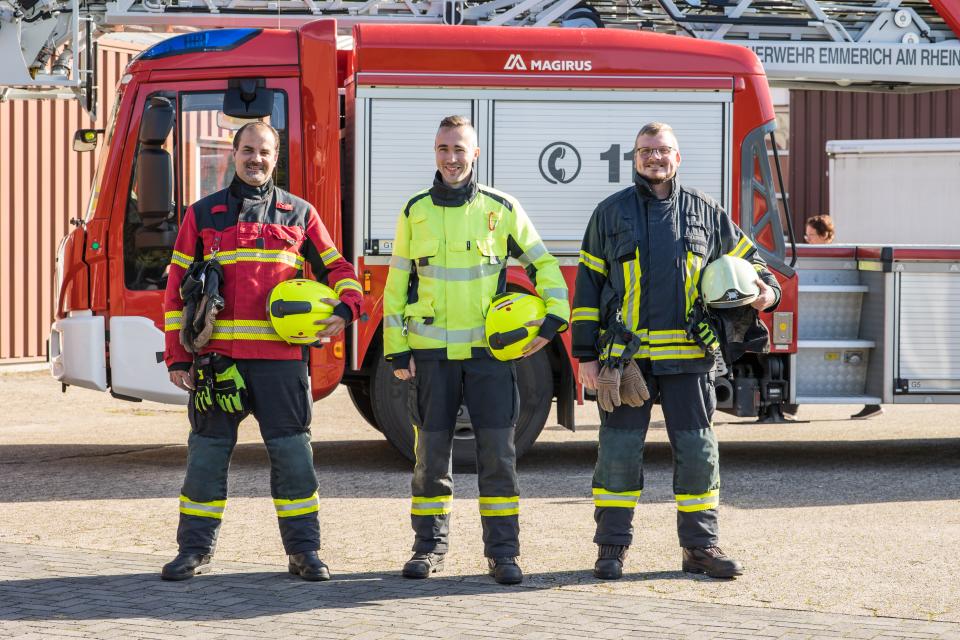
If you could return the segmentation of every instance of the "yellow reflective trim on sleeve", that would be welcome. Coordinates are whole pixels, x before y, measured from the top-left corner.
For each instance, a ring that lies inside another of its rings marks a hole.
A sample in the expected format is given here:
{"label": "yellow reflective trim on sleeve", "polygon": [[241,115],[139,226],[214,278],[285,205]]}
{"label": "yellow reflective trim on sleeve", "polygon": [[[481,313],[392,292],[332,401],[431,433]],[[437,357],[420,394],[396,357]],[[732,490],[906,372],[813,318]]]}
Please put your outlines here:
{"label": "yellow reflective trim on sleeve", "polygon": [[335,292],[339,295],[345,290],[348,289],[355,290],[362,293],[363,291],[362,287],[358,281],[349,278],[345,278],[337,282],[334,287]]}
{"label": "yellow reflective trim on sleeve", "polygon": [[182,326],[182,322],[183,310],[178,310],[176,311],[169,311],[164,313],[164,331],[179,330]]}
{"label": "yellow reflective trim on sleeve", "polygon": [[605,261],[592,255],[585,251],[581,250],[579,262],[584,265],[602,275],[606,276],[608,272],[607,270]]}
{"label": "yellow reflective trim on sleeve", "polygon": [[331,247],[326,250],[320,254],[321,259],[324,265],[327,266],[334,262],[342,257],[335,247]]}
{"label": "yellow reflective trim on sleeve", "polygon": [[171,257],[171,263],[181,267],[185,269],[188,268],[193,261],[193,257],[178,251],[173,250]]}
{"label": "yellow reflective trim on sleeve", "polygon": [[712,490],[702,494],[676,494],[675,497],[678,510],[682,512],[697,512],[717,508],[719,505],[719,490]]}
{"label": "yellow reflective trim on sleeve", "polygon": [[746,235],[742,235],[735,248],[727,254],[736,257],[743,257],[755,246]]}
{"label": "yellow reflective trim on sleeve", "polygon": [[597,308],[580,307],[572,309],[571,320],[572,322],[585,321],[590,321],[599,322],[599,309]]}

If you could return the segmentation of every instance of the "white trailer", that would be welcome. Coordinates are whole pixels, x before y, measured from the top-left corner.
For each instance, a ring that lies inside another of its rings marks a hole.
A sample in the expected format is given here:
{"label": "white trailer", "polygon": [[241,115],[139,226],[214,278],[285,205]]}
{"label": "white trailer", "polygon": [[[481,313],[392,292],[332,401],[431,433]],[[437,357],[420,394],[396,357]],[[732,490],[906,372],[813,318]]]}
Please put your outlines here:
{"label": "white trailer", "polygon": [[960,218],[957,204],[960,200],[960,138],[938,138],[932,139],[856,140],[835,140],[826,142],[826,150],[829,160],[829,211],[836,227],[836,241],[847,244],[914,244],[960,245]]}

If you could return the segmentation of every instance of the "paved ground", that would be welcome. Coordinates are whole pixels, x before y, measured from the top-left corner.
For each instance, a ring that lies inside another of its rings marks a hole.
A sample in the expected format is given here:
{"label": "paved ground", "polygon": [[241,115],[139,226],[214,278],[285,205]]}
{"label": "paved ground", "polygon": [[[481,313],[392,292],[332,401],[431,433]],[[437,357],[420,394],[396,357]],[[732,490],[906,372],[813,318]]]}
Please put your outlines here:
{"label": "paved ground", "polygon": [[463,576],[416,581],[405,580],[394,573],[369,572],[340,575],[327,584],[306,583],[265,565],[221,561],[214,572],[183,583],[163,583],[156,578],[157,558],[136,554],[88,552],[0,543],[0,563],[6,580],[0,581],[0,636],[18,638],[83,637],[105,638],[353,638],[372,639],[459,638],[521,638],[531,640],[550,638],[753,638],[798,640],[827,638],[960,640],[960,625],[954,624],[697,603],[643,596],[615,595],[558,588],[502,587],[482,576]]}
{"label": "paved ground", "polygon": [[[483,577],[474,475],[458,474],[448,578],[413,585],[395,576],[409,552],[408,506],[409,464],[358,417],[342,390],[315,406],[314,451],[320,478],[323,555],[340,580],[325,585],[305,585],[286,576],[268,489],[269,467],[254,422],[243,423],[231,473],[231,495],[217,554],[218,572],[184,585],[165,585],[155,578],[159,567],[175,553],[176,502],[185,460],[186,420],[180,407],[119,402],[104,394],[71,388],[65,395],[43,372],[0,376],[0,582],[0,636],[34,631],[44,637],[67,636],[70,628],[87,637],[129,636],[138,631],[205,635],[232,629],[258,636],[274,629],[283,638],[328,616],[343,623],[338,632],[425,633],[418,627],[433,619],[449,627],[447,610],[464,609],[461,633],[473,630],[489,636],[522,637],[534,632],[539,614],[547,610],[558,629],[584,636],[579,620],[598,618],[610,628],[649,638],[667,635],[634,625],[731,622],[731,629],[777,638],[788,632],[770,621],[812,624],[808,635],[871,637],[894,630],[960,639],[960,587],[951,560],[960,531],[960,407],[894,406],[880,419],[854,423],[845,418],[859,407],[803,407],[799,416],[812,423],[761,426],[719,415],[723,484],[721,526],[725,549],[746,563],[748,574],[733,582],[689,578],[678,570],[669,450],[663,429],[652,429],[646,459],[647,485],[635,522],[637,537],[623,581],[602,584],[589,576],[595,553],[589,482],[595,456],[596,410],[592,405],[579,409],[577,433],[550,426],[521,464],[523,565],[529,578],[521,589],[504,590]],[[176,595],[201,604],[188,620]],[[501,617],[533,627],[493,627]],[[720,630],[703,627],[701,637],[720,637]]]}

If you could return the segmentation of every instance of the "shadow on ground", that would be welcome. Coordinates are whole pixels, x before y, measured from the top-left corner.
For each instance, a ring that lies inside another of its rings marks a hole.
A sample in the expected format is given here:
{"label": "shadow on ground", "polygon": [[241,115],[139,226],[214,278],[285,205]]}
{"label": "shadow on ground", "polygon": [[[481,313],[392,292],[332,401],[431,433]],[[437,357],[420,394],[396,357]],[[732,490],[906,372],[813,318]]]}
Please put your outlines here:
{"label": "shadow on ground", "polygon": [[[723,503],[747,509],[856,504],[905,501],[960,500],[960,438],[858,441],[722,442],[721,461],[724,482]],[[0,445],[0,492],[6,502],[148,498],[177,498],[187,451],[182,444],[156,447],[52,445]],[[411,465],[383,440],[314,442],[315,457],[323,497],[407,499]],[[590,478],[596,457],[596,444],[591,441],[538,443],[519,464],[523,498],[580,500],[590,498]],[[261,442],[238,445],[231,467],[231,497],[268,497],[269,462]],[[645,450],[646,499],[671,501],[671,453],[667,444],[653,441]],[[475,489],[475,474],[458,473],[458,487]]]}
{"label": "shadow on ground", "polygon": [[[336,574],[329,583],[309,583],[279,571],[233,571],[229,568],[218,571],[215,567],[214,572],[182,582],[163,582],[156,573],[136,573],[96,576],[54,577],[0,581],[0,620],[108,620],[142,618],[174,621],[221,620],[239,620],[299,612],[379,606],[387,601],[423,598],[475,596],[487,594],[508,595],[514,592],[598,583],[589,571],[529,574],[523,585],[509,587],[495,584],[490,577],[481,575],[434,578],[427,580],[407,580],[397,574],[374,572]],[[625,574],[621,582],[656,580],[706,580],[676,571]]]}

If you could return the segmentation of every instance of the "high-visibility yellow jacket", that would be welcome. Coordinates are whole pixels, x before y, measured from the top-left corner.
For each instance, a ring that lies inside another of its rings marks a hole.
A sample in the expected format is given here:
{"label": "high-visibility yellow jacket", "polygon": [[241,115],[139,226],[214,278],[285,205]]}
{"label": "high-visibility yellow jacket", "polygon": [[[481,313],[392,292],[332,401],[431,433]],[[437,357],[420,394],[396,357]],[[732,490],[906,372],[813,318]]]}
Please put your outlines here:
{"label": "high-visibility yellow jacket", "polygon": [[433,186],[410,197],[399,217],[384,295],[384,354],[399,368],[406,367],[411,351],[416,358],[462,360],[484,354],[484,319],[492,298],[506,289],[506,266],[508,257],[516,258],[527,270],[547,308],[547,315],[539,334],[547,339],[566,328],[569,318],[568,292],[557,261],[548,251],[518,201],[509,195],[471,181],[459,189],[450,189],[437,174]]}

